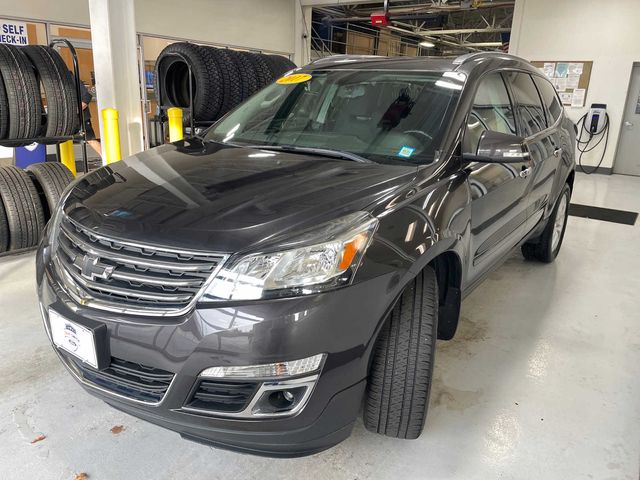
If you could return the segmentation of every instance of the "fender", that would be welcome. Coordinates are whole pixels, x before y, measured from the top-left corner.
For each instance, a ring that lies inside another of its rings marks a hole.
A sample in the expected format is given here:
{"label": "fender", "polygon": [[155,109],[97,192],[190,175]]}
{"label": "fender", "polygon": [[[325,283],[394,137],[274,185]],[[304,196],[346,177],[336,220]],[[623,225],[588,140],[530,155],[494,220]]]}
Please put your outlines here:
{"label": "fender", "polygon": [[[440,293],[440,318],[439,337],[448,339],[453,337],[457,323],[461,299],[463,268],[469,256],[470,244],[470,205],[471,197],[466,174],[463,170],[448,174],[441,174],[440,179],[434,179],[434,169],[419,176],[408,185],[374,210],[380,222],[376,235],[367,255],[370,260],[361,278],[381,272],[381,260],[385,265],[384,271],[396,271],[392,287],[398,295],[415,276],[429,264],[434,268],[439,277]],[[456,267],[454,272],[448,272],[449,263],[442,263],[445,257]]]}

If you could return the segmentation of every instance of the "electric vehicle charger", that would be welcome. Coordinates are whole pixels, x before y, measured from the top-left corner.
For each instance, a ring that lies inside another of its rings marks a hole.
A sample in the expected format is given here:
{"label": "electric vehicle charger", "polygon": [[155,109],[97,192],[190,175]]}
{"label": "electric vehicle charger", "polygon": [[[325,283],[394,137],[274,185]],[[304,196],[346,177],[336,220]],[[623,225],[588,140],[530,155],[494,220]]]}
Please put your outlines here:
{"label": "electric vehicle charger", "polygon": [[[608,143],[610,121],[605,104],[592,104],[590,110],[586,113],[578,120],[577,124],[580,130],[577,139],[577,149],[580,153],[578,159],[578,164],[582,172],[586,174],[591,174],[597,171],[604,159]],[[598,164],[589,171],[582,165],[582,158],[583,154],[593,151],[601,144],[604,138],[604,147]],[[587,135],[585,140],[582,139],[585,131]]]}

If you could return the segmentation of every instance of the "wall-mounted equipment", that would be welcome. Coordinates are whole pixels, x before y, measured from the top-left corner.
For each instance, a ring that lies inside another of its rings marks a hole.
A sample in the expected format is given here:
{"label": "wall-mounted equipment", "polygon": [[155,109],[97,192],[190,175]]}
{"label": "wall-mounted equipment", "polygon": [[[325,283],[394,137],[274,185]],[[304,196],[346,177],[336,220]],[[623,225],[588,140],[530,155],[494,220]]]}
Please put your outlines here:
{"label": "wall-mounted equipment", "polygon": [[387,26],[389,23],[389,17],[388,13],[384,12],[375,12],[370,15],[371,20],[371,24],[374,26],[380,27]]}
{"label": "wall-mounted equipment", "polygon": [[[610,123],[608,114],[606,111],[606,104],[593,103],[588,111],[578,120],[577,125],[579,132],[577,140],[577,149],[580,153],[578,159],[578,163],[579,167],[583,173],[590,174],[598,170],[604,158],[608,144],[609,128]],[[586,169],[582,164],[582,154],[594,151],[602,142],[604,138],[604,144],[600,159],[597,165],[591,169]]]}
{"label": "wall-mounted equipment", "polygon": [[592,104],[587,116],[586,122],[589,132],[594,135],[602,132],[606,122],[606,104]]}

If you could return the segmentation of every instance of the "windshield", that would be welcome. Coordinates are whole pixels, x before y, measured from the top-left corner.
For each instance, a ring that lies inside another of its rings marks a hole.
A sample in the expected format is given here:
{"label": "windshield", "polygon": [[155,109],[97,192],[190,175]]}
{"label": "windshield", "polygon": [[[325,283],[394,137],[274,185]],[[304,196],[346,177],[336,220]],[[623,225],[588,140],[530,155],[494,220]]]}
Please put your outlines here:
{"label": "windshield", "polygon": [[351,153],[365,159],[381,163],[401,163],[426,164],[434,161],[450,116],[455,106],[462,84],[458,74],[451,79],[451,72],[419,72],[354,70],[324,70],[296,76],[296,83],[275,83],[260,91],[206,132],[205,139],[234,145],[253,145],[324,149]]}

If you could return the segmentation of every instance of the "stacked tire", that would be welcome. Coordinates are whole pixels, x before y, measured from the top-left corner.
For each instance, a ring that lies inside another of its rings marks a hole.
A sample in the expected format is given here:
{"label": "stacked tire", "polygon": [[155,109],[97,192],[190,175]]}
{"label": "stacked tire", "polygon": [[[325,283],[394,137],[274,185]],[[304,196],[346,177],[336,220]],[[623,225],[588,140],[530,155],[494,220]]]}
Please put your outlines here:
{"label": "stacked tire", "polygon": [[[11,45],[0,44],[0,144],[5,140],[17,141],[41,137],[70,136],[79,130],[78,113],[78,101],[73,76],[56,50],[47,46],[35,45],[19,47]],[[42,100],[44,96],[47,105],[46,112]]]}
{"label": "stacked tire", "polygon": [[57,162],[46,162],[31,165],[25,170],[12,166],[0,167],[0,253],[24,249],[37,246],[41,238],[44,227],[53,212],[64,190],[73,181],[73,175],[65,166]]}
{"label": "stacked tire", "polygon": [[[271,55],[204,46],[183,42],[168,45],[159,55],[155,67],[155,82],[156,97],[163,106],[171,106],[183,108],[189,108],[190,90],[193,97],[193,120],[197,122],[206,122],[215,121],[260,89],[269,84],[286,72],[297,67],[288,58],[278,55]],[[191,70],[191,85],[188,79]]]}

